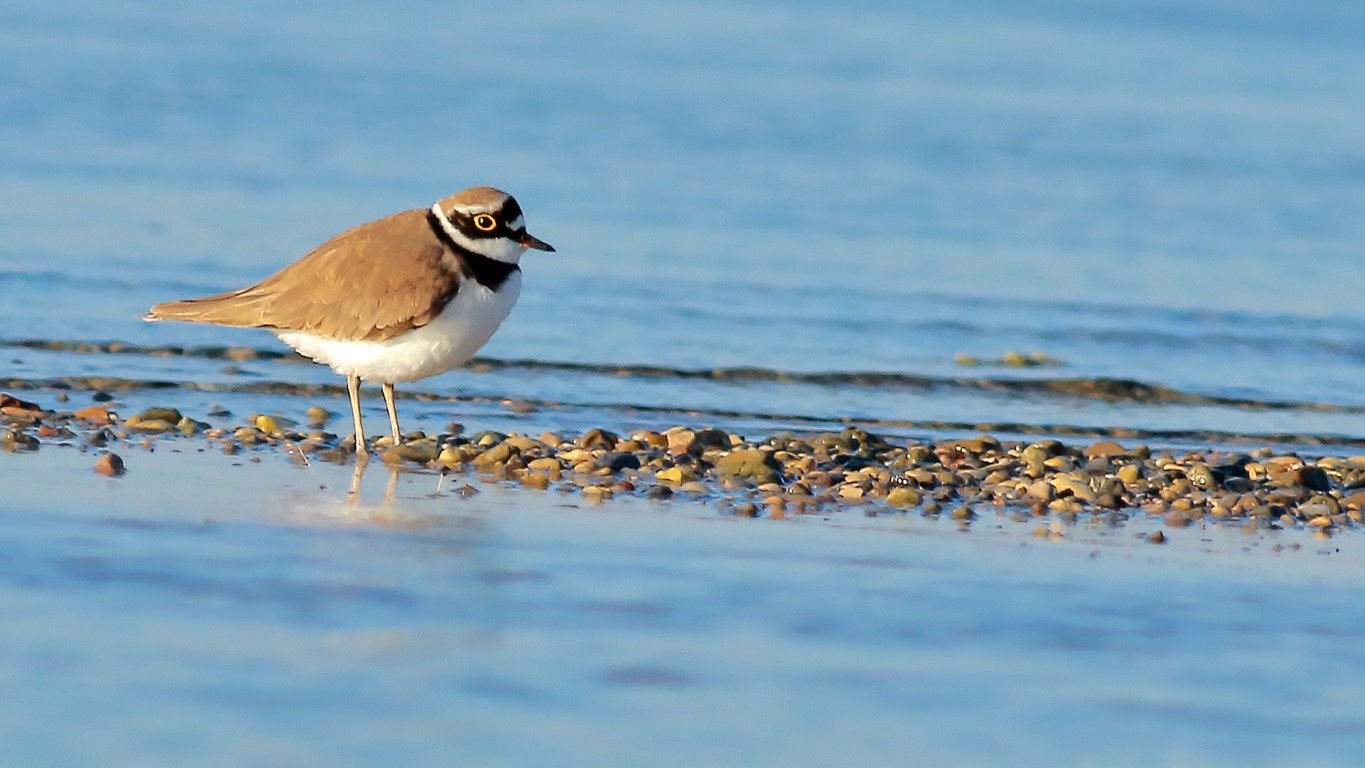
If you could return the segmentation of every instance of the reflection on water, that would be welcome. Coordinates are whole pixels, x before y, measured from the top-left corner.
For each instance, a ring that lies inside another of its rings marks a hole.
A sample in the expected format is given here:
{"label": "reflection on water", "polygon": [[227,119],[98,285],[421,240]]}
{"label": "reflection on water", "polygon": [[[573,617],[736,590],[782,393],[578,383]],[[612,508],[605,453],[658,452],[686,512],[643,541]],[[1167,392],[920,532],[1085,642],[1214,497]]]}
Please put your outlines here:
{"label": "reflection on water", "polygon": [[[288,754],[295,763],[438,764],[456,753],[470,763],[598,764],[608,758],[647,763],[661,749],[692,764],[763,760],[897,762],[910,739],[919,753],[954,762],[993,762],[1002,747],[1026,763],[1060,759],[1243,765],[1265,760],[1347,765],[1359,752],[1365,724],[1348,704],[1365,694],[1365,607],[1358,541],[1317,541],[1305,534],[1192,528],[1172,533],[1165,548],[1142,543],[1142,526],[1062,525],[1056,539],[1033,537],[1029,526],[987,515],[963,535],[953,524],[900,516],[807,518],[779,522],[721,517],[705,506],[621,499],[594,508],[477,481],[478,494],[436,493],[437,475],[396,472],[376,461],[364,467],[268,462],[224,470],[229,457],[159,451],[155,463],[133,454],[120,481],[91,478],[84,455],[54,448],[47,457],[11,455],[40,486],[66,478],[71,491],[61,498],[7,495],[0,504],[0,610],[26,619],[0,628],[10,696],[0,706],[0,754],[7,763],[174,763],[207,744],[227,763],[269,763],[268,755]],[[1272,713],[1216,719],[1254,699],[1288,702]],[[54,723],[76,724],[82,739],[48,739]]]}

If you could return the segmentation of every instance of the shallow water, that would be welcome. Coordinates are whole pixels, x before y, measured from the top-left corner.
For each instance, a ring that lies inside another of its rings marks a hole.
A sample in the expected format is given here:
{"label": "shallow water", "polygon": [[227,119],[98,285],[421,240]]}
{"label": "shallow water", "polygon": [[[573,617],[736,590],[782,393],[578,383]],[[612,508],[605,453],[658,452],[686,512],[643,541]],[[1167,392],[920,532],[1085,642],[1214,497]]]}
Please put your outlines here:
{"label": "shallow water", "polygon": [[[42,454],[8,457],[39,487],[67,487],[60,499],[13,493],[0,502],[0,607],[24,624],[0,633],[4,688],[21,707],[0,707],[0,755],[7,764],[412,765],[591,765],[657,762],[659,755],[717,765],[898,763],[907,758],[966,764],[1100,761],[1116,765],[1350,765],[1365,745],[1365,722],[1355,705],[1365,693],[1365,586],[1361,543],[1354,536],[1321,542],[1300,531],[1183,530],[1163,548],[1141,542],[1142,524],[1057,526],[1065,541],[1037,538],[1027,525],[988,515],[963,534],[954,521],[846,514],[779,522],[721,517],[703,505],[624,500],[591,507],[575,496],[525,493],[474,480],[482,492],[466,499],[430,474],[403,474],[386,497],[387,470],[376,465],[352,499],[350,468],[319,464],[301,469],[274,455],[259,464],[208,453],[133,453],[122,480],[90,479],[88,454],[54,447]],[[65,738],[53,722],[79,723],[80,739]]]}
{"label": "shallow water", "polygon": [[[1356,406],[1365,404],[1357,266],[1365,231],[1365,85],[1360,80],[1365,11],[1352,2],[1173,5],[1157,1],[1028,7],[999,2],[841,5],[660,5],[626,16],[609,5],[530,3],[511,13],[469,8],[452,24],[426,24],[426,8],[374,10],[363,4],[241,5],[166,13],[89,3],[11,8],[0,36],[0,62],[15,75],[0,91],[0,183],[7,189],[0,260],[0,338],[272,346],[265,334],[135,321],[156,300],[223,290],[259,279],[344,227],[487,181],[515,191],[533,229],[561,251],[528,256],[523,301],[485,352],[489,357],[706,370],[739,366],[787,372],[893,372],[933,378],[1126,378],[1202,396]],[[1108,407],[944,384],[932,389],[723,385],[565,373],[489,381],[456,373],[426,383],[436,392],[490,392],[607,406],[646,403],[824,417],[1058,424],[1365,435],[1361,416],[1199,407]],[[995,359],[1010,351],[1049,353],[1063,365],[1038,369],[957,366],[957,353]],[[61,365],[138,379],[156,364],[137,358],[87,359]]]}
{"label": "shallow water", "polygon": [[[329,370],[285,360],[79,352],[48,341],[282,349],[267,333],[137,321],[153,302],[250,284],[348,226],[486,182],[512,190],[556,254],[529,254],[522,301],[483,354],[492,362],[407,386],[406,426],[524,432],[714,423],[748,434],[862,423],[900,438],[962,433],[1133,433],[1160,447],[1231,443],[1365,453],[1365,316],[1359,301],[1365,206],[1365,9],[1353,0],[1007,2],[651,4],[525,2],[451,9],[352,2],[240,3],[181,8],[107,3],[0,4],[0,386],[55,408],[56,381],[107,377],[124,413],[166,403],[225,427],[256,411],[299,417],[313,403],[346,412],[336,389],[289,395],[276,385],[338,384]],[[1066,528],[1055,542],[1000,517],[960,534],[952,522],[903,517],[736,521],[704,505],[606,504],[493,488],[461,500],[426,474],[403,475],[389,504],[380,467],[350,504],[348,469],[167,452],[130,454],[131,474],[116,482],[94,477],[87,454],[48,446],[34,456],[0,455],[0,654],[0,764],[146,765],[647,764],[668,753],[697,764],[848,763],[1355,764],[1364,746],[1361,549],[1352,534],[1324,543],[1299,532],[1183,531],[1165,548],[1140,543],[1143,526]],[[1161,397],[1106,398],[1013,383],[1114,380],[1153,386]],[[1058,364],[1021,368],[998,363],[1007,352],[1043,352]]]}

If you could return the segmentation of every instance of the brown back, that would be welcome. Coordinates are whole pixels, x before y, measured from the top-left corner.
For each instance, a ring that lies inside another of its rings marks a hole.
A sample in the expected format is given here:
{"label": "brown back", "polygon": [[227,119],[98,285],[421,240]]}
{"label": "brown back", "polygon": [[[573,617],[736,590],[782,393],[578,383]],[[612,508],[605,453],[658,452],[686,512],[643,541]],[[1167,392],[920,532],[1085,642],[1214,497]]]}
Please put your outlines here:
{"label": "brown back", "polygon": [[250,287],[218,295],[159,304],[150,311],[148,319],[171,319],[224,325],[302,331],[338,340],[383,340],[431,322],[458,290],[460,277],[444,248],[429,229],[425,210],[417,209],[398,213],[348,230],[266,279]]}

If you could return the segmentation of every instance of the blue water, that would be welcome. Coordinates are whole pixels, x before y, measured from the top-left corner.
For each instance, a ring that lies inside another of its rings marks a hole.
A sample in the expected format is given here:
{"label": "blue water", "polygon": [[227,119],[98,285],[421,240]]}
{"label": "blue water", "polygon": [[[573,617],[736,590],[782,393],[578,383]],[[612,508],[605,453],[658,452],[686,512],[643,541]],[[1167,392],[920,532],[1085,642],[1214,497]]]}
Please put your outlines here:
{"label": "blue water", "polygon": [[[1365,241],[1365,59],[1365,11],[1355,3],[979,3],[667,5],[626,13],[611,3],[454,9],[433,23],[427,6],[379,10],[364,4],[253,4],[185,9],[80,3],[8,7],[0,34],[1,89],[0,339],[43,338],[190,344],[276,345],[266,334],[135,322],[154,301],[221,290],[255,281],[346,227],[483,182],[518,195],[533,230],[560,250],[528,257],[522,302],[485,352],[489,357],[694,367],[754,366],[789,371],[895,371],[937,376],[1128,378],[1209,396],[1365,405],[1359,256]],[[1024,403],[951,390],[923,395],[793,391],[767,401],[794,401],[803,415],[988,421],[1025,409],[1019,421],[1070,424],[1075,402]],[[745,392],[623,380],[599,394],[594,382],[563,376],[543,387],[592,390],[605,405],[657,400],[695,409],[722,408]],[[1278,414],[1227,415],[1195,408],[1174,414],[1136,408],[1106,417],[1109,426],[1281,431]],[[1049,353],[1064,366],[1043,371],[961,369],[955,354],[995,358],[1009,351]],[[63,361],[137,379],[146,359]],[[1306,430],[1365,437],[1365,419],[1344,416],[1325,428],[1301,412]],[[466,386],[453,374],[425,383],[438,393]]]}
{"label": "blue water", "polygon": [[[522,301],[483,353],[494,359],[602,364],[601,371],[525,368],[453,371],[407,388],[479,402],[403,404],[407,423],[432,431],[455,419],[474,429],[662,428],[674,423],[716,422],[746,432],[863,420],[923,438],[929,421],[1365,437],[1365,78],[1365,6],[1353,0],[745,3],[284,4],[0,3],[0,378],[36,383],[68,375],[215,384],[336,382],[326,369],[290,363],[39,351],[5,342],[36,339],[281,348],[267,333],[138,321],[151,303],[251,284],[346,227],[484,183],[516,194],[532,231],[559,252],[527,255]],[[893,558],[898,542],[883,528],[843,538],[812,528],[794,575],[771,553],[794,544],[768,522],[753,554],[715,559],[733,531],[711,518],[671,529],[695,548],[630,542],[649,535],[651,518],[604,550],[587,541],[603,530],[576,517],[563,525],[572,564],[555,559],[555,541],[506,517],[494,527],[550,581],[481,604],[475,566],[424,560],[425,546],[358,519],[354,539],[290,528],[271,473],[234,485],[206,470],[204,487],[248,493],[264,517],[227,537],[189,533],[197,510],[180,500],[163,510],[178,550],[145,529],[70,520],[82,513],[137,516],[138,496],[89,496],[86,456],[35,488],[0,454],[0,530],[10,552],[0,602],[11,617],[0,643],[20,665],[0,680],[26,694],[0,706],[0,744],[19,744],[19,765],[54,755],[73,764],[202,764],[201,744],[233,764],[450,763],[439,733],[468,735],[483,763],[547,763],[562,742],[586,754],[601,744],[624,760],[648,761],[662,743],[699,763],[895,761],[915,752],[955,764],[1149,756],[1186,764],[1350,764],[1360,750],[1357,568],[1310,552],[1280,571],[1263,559],[1200,566],[1140,559],[1096,576],[1071,560],[1040,577],[979,537],[916,551],[944,573],[852,567],[829,582],[829,549]],[[1188,405],[1110,402],[972,386],[964,379],[1125,378],[1230,402]],[[912,374],[938,383],[927,387],[618,376],[612,366]],[[315,401],[344,413],[344,398],[138,389],[118,394],[127,411],[167,401],[202,419],[212,405],[298,416]],[[579,610],[600,592],[628,585],[648,565],[632,601],[665,606],[676,622]],[[1059,366],[1019,369],[989,363],[1009,351],[1047,353]],[[312,566],[360,592],[311,591]],[[412,489],[398,513],[441,521]],[[69,737],[63,717],[90,723],[91,752]],[[834,626],[814,642],[797,630],[809,613]],[[396,680],[379,673],[393,646],[404,657]],[[358,577],[332,548],[365,552]],[[506,552],[453,535],[436,545]],[[1100,647],[1051,642],[1077,628]],[[474,652],[490,633],[511,639],[496,652]],[[1155,742],[1133,740],[1134,719],[1152,726]],[[40,386],[24,395],[52,408],[55,392]],[[755,581],[717,576],[733,566]]]}
{"label": "blue water", "polygon": [[[1256,532],[1213,528],[1173,531],[1165,548],[1141,542],[1149,527],[1059,526],[1054,542],[989,511],[966,535],[950,520],[855,515],[775,521],[718,518],[701,505],[620,500],[594,507],[577,498],[495,488],[462,499],[427,475],[403,475],[386,498],[384,467],[373,467],[359,498],[347,497],[351,468],[274,462],[225,468],[224,457],[187,452],[128,453],[129,475],[117,481],[92,477],[86,457],[68,448],[6,458],[43,486],[69,488],[60,502],[0,500],[0,606],[4,611],[0,758],[6,765],[763,765],[902,764],[908,760],[959,765],[1354,765],[1364,745],[1365,602],[1360,539],[1319,542],[1302,531]],[[199,491],[193,504],[166,486],[169,473]]]}

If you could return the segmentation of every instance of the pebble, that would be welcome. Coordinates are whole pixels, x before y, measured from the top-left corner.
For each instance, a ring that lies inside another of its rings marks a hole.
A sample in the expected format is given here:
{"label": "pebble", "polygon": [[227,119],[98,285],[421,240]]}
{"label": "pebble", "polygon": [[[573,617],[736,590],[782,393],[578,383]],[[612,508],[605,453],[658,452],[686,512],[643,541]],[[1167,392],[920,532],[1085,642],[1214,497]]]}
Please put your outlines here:
{"label": "pebble", "polygon": [[1099,441],[1087,447],[1084,452],[1084,456],[1088,458],[1119,456],[1126,454],[1127,450],[1123,446],[1116,442],[1112,441]]}
{"label": "pebble", "polygon": [[491,446],[474,458],[473,463],[482,468],[488,468],[498,464],[505,464],[511,457],[520,453],[512,444],[501,442]]}
{"label": "pebble", "polygon": [[120,476],[126,473],[125,463],[121,457],[114,453],[105,453],[99,457],[93,468],[96,473],[108,477],[115,477]]}
{"label": "pebble", "polygon": [[675,466],[660,471],[656,473],[656,478],[661,482],[680,484],[694,480],[696,477],[696,473],[691,467]]}
{"label": "pebble", "polygon": [[633,453],[624,451],[610,451],[598,457],[595,465],[600,469],[606,469],[613,473],[619,472],[626,469],[638,469],[642,466],[639,457]]}
{"label": "pebble", "polygon": [[[1107,439],[1073,445],[1052,438],[1026,443],[1003,441],[989,435],[937,441],[888,440],[860,428],[805,435],[785,433],[755,439],[707,426],[632,431],[627,438],[602,428],[575,435],[545,433],[536,437],[485,430],[467,439],[457,424],[439,439],[415,433],[381,455],[387,462],[462,470],[470,464],[494,478],[544,490],[556,485],[603,501],[619,494],[667,499],[677,491],[743,512],[750,503],[758,514],[802,514],[817,510],[861,507],[865,514],[917,507],[926,518],[946,513],[965,523],[989,506],[1010,517],[1070,522],[1090,515],[1113,525],[1134,516],[1159,520],[1168,529],[1214,522],[1252,527],[1289,526],[1335,534],[1360,526],[1365,518],[1365,456],[1348,458],[1287,455],[1265,450],[1243,453],[1213,450],[1161,453]],[[35,450],[44,442],[70,440],[91,447],[146,444],[149,449],[176,440],[198,440],[229,454],[245,451],[258,460],[266,447],[310,454],[320,461],[351,462],[351,442],[317,429],[307,437],[290,431],[294,422],[276,415],[251,415],[245,424],[212,426],[170,407],[152,407],[122,421],[106,402],[68,411],[46,411],[13,397],[0,411],[0,448],[8,451]],[[315,405],[304,414],[314,425],[333,415]],[[211,414],[230,414],[215,406]]]}
{"label": "pebble", "polygon": [[665,431],[664,435],[669,453],[674,456],[691,452],[696,447],[696,434],[693,430],[682,427],[674,427]]}
{"label": "pebble", "polygon": [[135,418],[141,421],[160,421],[167,422],[173,425],[179,422],[182,418],[182,414],[178,409],[166,407],[152,407],[138,414]]}
{"label": "pebble", "polygon": [[602,501],[611,497],[613,492],[610,487],[599,485],[588,485],[582,489],[583,496],[590,501]]}
{"label": "pebble", "polygon": [[894,507],[907,508],[919,506],[922,502],[922,497],[918,492],[912,489],[903,487],[897,487],[890,491],[886,500],[888,505]]}
{"label": "pebble", "polygon": [[733,451],[721,457],[715,464],[715,469],[718,474],[754,479],[759,482],[767,482],[778,478],[777,467],[772,453],[754,449]]}
{"label": "pebble", "polygon": [[72,414],[77,418],[95,425],[106,425],[110,424],[112,418],[110,408],[106,405],[91,405],[76,411]]}

